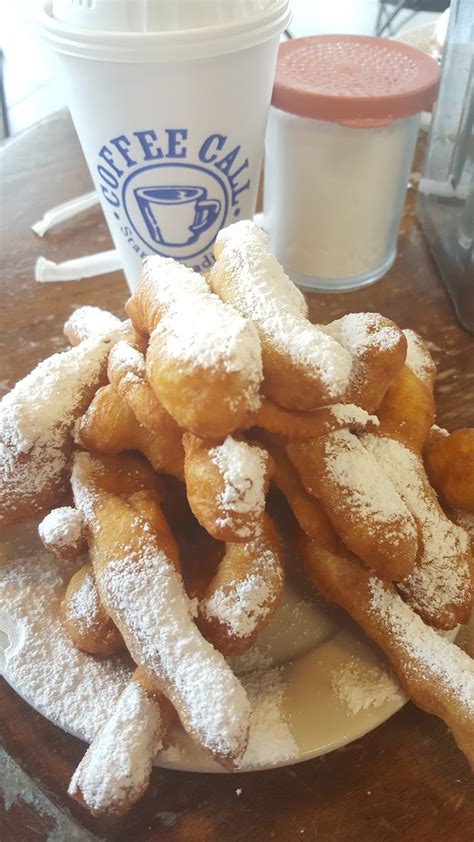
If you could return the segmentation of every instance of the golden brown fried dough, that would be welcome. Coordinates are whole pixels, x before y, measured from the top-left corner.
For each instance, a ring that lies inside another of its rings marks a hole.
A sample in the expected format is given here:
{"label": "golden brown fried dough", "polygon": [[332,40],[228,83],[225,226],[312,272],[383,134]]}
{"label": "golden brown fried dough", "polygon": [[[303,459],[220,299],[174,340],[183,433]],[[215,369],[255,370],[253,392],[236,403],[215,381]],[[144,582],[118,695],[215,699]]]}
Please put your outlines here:
{"label": "golden brown fried dough", "polygon": [[397,375],[387,392],[377,412],[379,422],[378,433],[396,439],[418,453],[422,450],[434,420],[435,409],[432,388],[417,377],[408,367],[404,366]]}
{"label": "golden brown fried dough", "polygon": [[375,411],[379,406],[387,390],[404,363],[407,350],[407,342],[403,333],[394,322],[376,313],[351,313],[321,328],[349,351],[352,361],[350,378],[344,394],[344,403],[352,403],[370,412]]}
{"label": "golden brown fried dough", "polygon": [[125,649],[125,645],[122,636],[102,606],[95,582],[92,564],[86,563],[74,575],[68,585],[61,606],[62,619],[67,635],[78,649],[89,654],[103,656],[111,656]]}
{"label": "golden brown fried dough", "polygon": [[104,381],[107,358],[110,348],[110,342],[90,340],[64,352],[53,355],[42,362],[0,400],[0,525],[6,525],[23,521],[48,511],[64,502],[68,492],[68,464],[73,444],[71,433],[76,420],[85,410],[100,384]]}
{"label": "golden brown fried dough", "polygon": [[306,439],[315,438],[335,430],[346,428],[353,430],[373,429],[377,424],[377,419],[355,405],[338,404],[319,408],[310,412],[300,412],[280,407],[268,398],[264,398],[261,407],[251,418],[248,423],[248,427],[258,427],[276,435],[291,439]]}
{"label": "golden brown fried dough", "polygon": [[442,431],[435,429],[431,430],[424,453],[425,464],[428,475],[433,486],[447,504],[453,508],[457,508],[474,514],[474,428],[461,428],[446,436]]}
{"label": "golden brown fried dough", "polygon": [[226,544],[225,552],[199,606],[200,617],[199,625],[203,633],[224,655],[241,654],[254,643],[259,633],[270,621],[281,599],[284,579],[283,553],[279,537],[270,518],[266,515],[260,533],[250,541],[238,544]]}
{"label": "golden brown fried dough", "polygon": [[318,499],[333,526],[345,544],[379,575],[390,581],[401,581],[412,571],[416,559],[418,544],[415,523],[402,499],[373,456],[366,450],[358,439],[346,429],[306,442],[289,442],[288,454],[298,470],[306,490]]}
{"label": "golden brown fried dough", "polygon": [[345,609],[364,631],[381,649],[387,658],[394,674],[407,694],[422,709],[441,718],[451,730],[460,748],[474,768],[474,665],[471,658],[424,623],[397,594],[392,585],[377,578],[367,570],[352,555],[330,552],[300,532],[298,544],[305,570],[311,582],[327,599]]}
{"label": "golden brown fried dough", "polygon": [[123,693],[105,726],[98,731],[72,778],[68,790],[69,795],[82,804],[95,816],[123,816],[143,794],[148,785],[153,761],[176,718],[176,714],[166,697],[158,690],[148,675],[138,668]]}
{"label": "golden brown fried dough", "polygon": [[265,504],[265,499],[269,484],[272,464],[267,452],[257,445],[228,436],[223,442],[211,442],[200,439],[191,433],[184,433],[183,440],[185,455],[185,480],[189,504],[197,520],[215,539],[234,543],[245,542],[257,535],[262,526]]}
{"label": "golden brown fried dough", "polygon": [[443,511],[425,473],[421,457],[399,441],[374,434],[363,434],[362,441],[402,497],[416,524],[419,538],[419,550],[415,565],[409,576],[399,583],[399,587],[405,598],[427,623],[443,629],[449,629],[468,621],[471,610],[470,550],[466,533],[451,522]]}
{"label": "golden brown fried dough", "polygon": [[76,429],[76,441],[85,448],[93,452],[116,454],[130,450],[138,450],[143,453],[157,472],[168,474],[181,479],[184,473],[184,455],[181,443],[175,435],[174,429],[171,433],[165,425],[162,435],[150,432],[138,422],[132,410],[112,386],[108,385],[98,390],[86,413],[80,420]]}
{"label": "golden brown fried dough", "polygon": [[275,468],[271,479],[285,497],[298,523],[303,531],[320,542],[325,546],[332,547],[335,536],[333,528],[327,516],[314,496],[310,495],[304,487],[297,470],[291,461],[286,451],[285,443],[273,435],[262,430],[252,432],[253,438],[264,446],[270,454],[273,460]]}
{"label": "golden brown fried dough", "polygon": [[174,541],[169,530],[164,535],[152,529],[149,511],[141,514],[135,498],[130,504],[129,496],[144,488],[133,489],[133,475],[128,464],[130,476],[119,483],[115,481],[121,470],[119,457],[115,471],[109,471],[110,463],[85,453],[78,453],[74,462],[72,484],[76,505],[83,512],[89,531],[89,549],[101,601],[123,636],[130,654],[172,702],[186,730],[226,768],[233,770],[245,751],[248,737],[250,706],[244,690],[220,654],[202,637],[193,620],[192,609],[174,560],[169,554],[169,544]]}
{"label": "golden brown fried dough", "polygon": [[206,282],[200,275],[170,259],[155,256],[147,258],[137,288],[126,308],[137,331],[150,336],[146,360],[147,377],[161,404],[180,426],[204,438],[223,437],[244,424],[248,414],[258,408],[262,371],[260,343],[254,325],[211,293]]}

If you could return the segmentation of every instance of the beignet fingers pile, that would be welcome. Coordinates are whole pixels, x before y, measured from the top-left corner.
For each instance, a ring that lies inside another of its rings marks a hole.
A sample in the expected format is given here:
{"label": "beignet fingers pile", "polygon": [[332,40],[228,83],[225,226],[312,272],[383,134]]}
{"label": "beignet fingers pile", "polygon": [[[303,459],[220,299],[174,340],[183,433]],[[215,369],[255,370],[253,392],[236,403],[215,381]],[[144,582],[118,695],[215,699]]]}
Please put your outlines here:
{"label": "beignet fingers pile", "polygon": [[[420,707],[444,719],[464,752],[473,761],[472,661],[435,632],[468,620],[472,609],[471,550],[463,525],[473,516],[469,473],[458,470],[463,460],[470,464],[472,430],[445,435],[434,429],[433,362],[423,340],[376,313],[349,314],[328,325],[312,325],[304,298],[269,252],[266,235],[251,222],[238,222],[218,234],[209,281],[169,259],[148,257],[136,289],[126,306],[129,322],[95,308],[76,309],[64,329],[74,348],[39,365],[0,404],[0,449],[4,457],[2,519],[8,523],[60,505],[39,526],[43,544],[72,569],[61,610],[66,634],[90,658],[130,658],[137,668],[107,725],[98,732],[71,782],[70,793],[95,813],[123,814],[144,792],[155,753],[165,744],[172,721],[178,719],[191,737],[227,770],[239,769],[247,744],[251,709],[246,693],[224,657],[248,651],[278,609],[285,581],[285,565],[300,562],[314,586],[328,599],[343,607],[382,649],[400,683]],[[270,485],[282,492],[298,523],[298,531],[281,536],[265,508]],[[70,470],[75,508],[61,505],[68,498]],[[291,549],[284,560],[282,537]]]}

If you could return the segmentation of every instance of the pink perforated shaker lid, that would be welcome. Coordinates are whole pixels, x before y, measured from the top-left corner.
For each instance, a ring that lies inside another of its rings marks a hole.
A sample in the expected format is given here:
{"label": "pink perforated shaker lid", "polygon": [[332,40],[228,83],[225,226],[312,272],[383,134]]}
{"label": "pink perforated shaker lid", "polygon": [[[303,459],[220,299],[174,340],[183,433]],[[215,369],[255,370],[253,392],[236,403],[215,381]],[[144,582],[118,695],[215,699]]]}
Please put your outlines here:
{"label": "pink perforated shaker lid", "polygon": [[431,108],[437,94],[439,79],[439,68],[435,61],[417,49],[396,41],[368,36],[337,34],[294,39],[280,44],[272,102],[276,108],[296,115],[339,123],[346,126],[362,127],[384,125],[397,118],[406,117]]}

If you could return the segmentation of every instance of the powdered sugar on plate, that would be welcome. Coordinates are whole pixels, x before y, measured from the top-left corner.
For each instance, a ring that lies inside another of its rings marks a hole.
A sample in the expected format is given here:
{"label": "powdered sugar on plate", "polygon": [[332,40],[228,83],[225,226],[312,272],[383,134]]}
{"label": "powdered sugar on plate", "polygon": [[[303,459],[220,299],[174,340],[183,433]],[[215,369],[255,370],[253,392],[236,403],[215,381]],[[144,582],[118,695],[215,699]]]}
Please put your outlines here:
{"label": "powdered sugar on plate", "polygon": [[[268,459],[264,450],[256,445],[251,445],[246,442],[239,441],[228,435],[224,442],[209,451],[210,460],[219,468],[225,486],[219,496],[219,504],[223,512],[228,512],[233,524],[232,514],[244,514],[253,513],[257,518],[263,514],[265,507],[265,481]],[[237,533],[244,537],[249,537],[248,528],[242,526],[240,530],[236,527]],[[218,523],[225,526],[225,517]]]}
{"label": "powdered sugar on plate", "polygon": [[396,702],[403,702],[404,698],[402,691],[384,668],[361,663],[352,658],[330,674],[331,687],[346,709],[350,714],[354,715],[371,707],[377,708],[387,703]]}
{"label": "powdered sugar on plate", "polygon": [[277,667],[263,672],[246,674],[243,679],[244,685],[249,697],[252,709],[248,746],[242,762],[242,768],[274,765],[298,757],[298,747],[284,715],[284,692],[285,684],[282,678],[282,669]]}
{"label": "powdered sugar on plate", "polygon": [[[239,766],[242,771],[280,765],[297,760],[299,755],[299,747],[294,737],[285,713],[285,690],[287,681],[284,668],[276,667],[275,668],[255,671],[242,676],[242,681],[248,695],[251,705],[249,740],[246,752]],[[178,735],[174,735],[174,739],[158,756],[158,761],[167,765],[182,765],[184,752]]]}
{"label": "powdered sugar on plate", "polygon": [[[270,254],[267,235],[253,222],[246,220],[235,223],[218,233],[216,244],[216,253],[220,270],[232,281],[232,303],[240,313],[253,321],[257,326],[263,343],[275,348],[297,365],[303,366],[309,374],[324,382],[328,395],[335,397],[343,393],[348,383],[352,365],[351,354],[324,331],[307,321],[307,308],[302,294],[290,280],[276,259]],[[227,295],[225,289],[218,289],[225,301]],[[217,278],[213,269],[210,279]]]}
{"label": "powdered sugar on plate", "polygon": [[5,630],[11,644],[5,651],[2,672],[13,687],[43,715],[84,739],[91,741],[97,729],[105,724],[118,701],[129,679],[130,671],[120,659],[98,659],[80,652],[67,637],[60,618],[60,605],[66,582],[71,574],[71,567],[45,554],[10,561],[0,567],[0,628]]}

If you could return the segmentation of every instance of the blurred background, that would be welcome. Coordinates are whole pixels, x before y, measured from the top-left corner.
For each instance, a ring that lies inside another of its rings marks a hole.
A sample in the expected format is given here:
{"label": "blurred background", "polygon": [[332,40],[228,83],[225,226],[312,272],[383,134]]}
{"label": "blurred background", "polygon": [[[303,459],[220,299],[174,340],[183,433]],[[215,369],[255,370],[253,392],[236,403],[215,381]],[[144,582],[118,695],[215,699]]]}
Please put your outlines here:
{"label": "blurred background", "polygon": [[[0,88],[1,108],[0,141],[17,134],[48,115],[64,106],[60,82],[54,75],[54,67],[36,32],[35,16],[43,0],[0,0]],[[447,0],[367,0],[291,0],[293,18],[288,34],[293,37],[300,37],[304,35],[337,32],[392,36],[408,29],[424,30],[449,4]]]}

